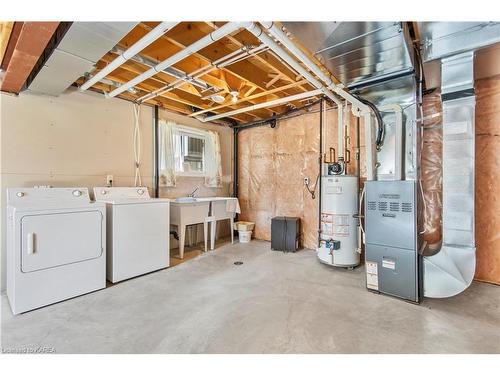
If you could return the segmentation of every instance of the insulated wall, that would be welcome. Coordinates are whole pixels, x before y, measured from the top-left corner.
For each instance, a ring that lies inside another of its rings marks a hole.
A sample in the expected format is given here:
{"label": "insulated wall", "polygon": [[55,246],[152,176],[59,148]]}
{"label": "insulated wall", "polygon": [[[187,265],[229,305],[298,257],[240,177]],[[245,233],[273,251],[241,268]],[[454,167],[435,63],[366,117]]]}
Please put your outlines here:
{"label": "insulated wall", "polygon": [[[255,222],[254,236],[258,239],[271,240],[271,218],[275,216],[292,216],[301,218],[301,242],[305,248],[315,248],[317,243],[319,191],[316,184],[319,171],[319,138],[320,121],[319,106],[316,106],[308,113],[279,121],[274,129],[267,125],[240,130],[238,137],[238,195],[242,212],[240,219]],[[323,146],[326,152],[330,146],[337,148],[337,110],[327,106],[323,124],[324,130]],[[351,117],[350,138],[351,162],[348,173],[355,173],[356,165],[354,148],[356,133],[356,121]],[[304,184],[304,177],[309,177],[311,189],[316,188],[316,199],[312,199]]]}
{"label": "insulated wall", "polygon": [[318,162],[319,154],[319,113],[300,116],[279,122],[274,129],[269,126],[263,126],[239,131],[238,139],[238,192],[242,212],[241,219],[255,222],[254,236],[259,239],[270,240],[271,236],[271,218],[275,216],[292,216],[301,218],[301,242],[305,247],[314,248],[316,243],[318,219],[317,199],[313,200],[304,185],[303,179],[308,176],[311,181],[311,185],[315,183],[319,170]]}
{"label": "insulated wall", "polygon": [[475,87],[476,91],[476,135],[475,154],[476,165],[475,184],[476,192],[475,196],[476,214],[475,220],[476,236],[476,255],[477,261],[475,279],[500,284],[500,199],[499,195],[500,191],[500,75],[492,78],[476,81]]}

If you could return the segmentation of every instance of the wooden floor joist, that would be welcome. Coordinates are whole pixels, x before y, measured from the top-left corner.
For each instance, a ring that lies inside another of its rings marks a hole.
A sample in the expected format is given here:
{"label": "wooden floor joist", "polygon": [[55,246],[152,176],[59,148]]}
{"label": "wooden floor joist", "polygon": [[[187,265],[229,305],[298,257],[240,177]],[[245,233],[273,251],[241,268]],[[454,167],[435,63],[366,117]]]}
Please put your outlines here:
{"label": "wooden floor joist", "polygon": [[[304,79],[271,51],[264,47],[256,37],[245,29],[241,29],[217,41],[179,61],[171,67],[182,74],[189,75],[197,72],[198,83],[183,81],[168,72],[159,72],[135,86],[137,92],[126,92],[119,96],[134,101],[147,94],[159,91],[158,96],[147,99],[146,103],[160,105],[192,117],[219,114],[313,90],[312,85]],[[121,84],[128,82],[154,65],[172,56],[222,26],[224,22],[182,22],[142,50],[139,58],[129,60],[105,77]],[[229,117],[238,122],[246,122],[266,118],[303,105],[302,100],[281,104],[271,108],[261,108]],[[127,49],[158,25],[158,22],[141,22],[117,44],[120,49]],[[110,51],[97,64],[93,75],[116,58],[117,52]],[[230,55],[239,56],[238,51],[241,51],[241,58],[223,67],[214,66],[213,62]],[[109,92],[117,87],[98,83],[94,88],[101,91]],[[261,46],[255,54],[245,55],[245,51],[254,49]],[[216,102],[214,98],[216,93],[222,102]],[[233,92],[237,95],[234,101]],[[77,82],[83,83],[83,78]]]}

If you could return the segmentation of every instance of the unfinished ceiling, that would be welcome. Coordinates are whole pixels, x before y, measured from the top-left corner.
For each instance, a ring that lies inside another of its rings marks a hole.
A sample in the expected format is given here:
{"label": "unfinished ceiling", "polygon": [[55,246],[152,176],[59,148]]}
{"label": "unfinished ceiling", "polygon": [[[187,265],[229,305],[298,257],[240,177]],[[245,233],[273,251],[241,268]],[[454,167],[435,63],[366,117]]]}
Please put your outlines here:
{"label": "unfinished ceiling", "polygon": [[[283,29],[279,23],[193,22],[160,22],[106,23],[73,22],[66,34],[58,32],[62,25],[38,22],[0,22],[0,57],[2,57],[1,90],[16,94],[26,89],[56,96],[71,83],[83,90],[87,89],[134,102],[154,105],[205,121],[230,120],[234,123],[246,123],[263,120],[312,103],[324,95],[337,103],[336,96],[346,98],[343,87],[351,88],[372,80],[393,75],[398,72],[411,72],[414,68],[410,43],[422,43],[425,51],[429,43],[420,41],[419,31],[425,32],[431,23],[371,22],[285,22]],[[432,71],[433,62],[423,62],[428,89],[435,80]],[[73,28],[86,31],[76,44],[65,39],[71,38]],[[496,35],[498,23],[482,23],[481,26]],[[25,56],[30,55],[30,65],[16,63],[16,56]],[[67,55],[61,52],[67,44],[80,50]],[[88,49],[94,51],[96,44],[100,46],[100,52],[87,59]],[[53,28],[48,33],[35,32],[39,29],[47,30],[46,24]],[[76,62],[67,63],[69,55]],[[410,26],[415,35],[406,32]],[[102,43],[95,42],[97,37],[103,39]],[[492,67],[481,69],[490,73]],[[111,35],[108,30],[120,31]],[[62,40],[54,38],[59,33]]]}
{"label": "unfinished ceiling", "polygon": [[[204,116],[221,114],[238,109],[310,91],[314,88],[248,31],[244,29],[240,29],[216,41],[117,95],[125,99],[156,105],[191,116]],[[181,22],[169,30],[134,56],[91,86],[92,90],[109,93],[168,58],[174,55],[225,24],[217,22]],[[117,46],[110,51],[97,62],[95,70],[75,81],[78,86],[83,84],[157,26],[158,22],[141,22],[119,42]],[[246,122],[266,118],[306,104],[320,97],[316,95],[264,108],[257,108],[244,113],[227,116],[238,122]]]}

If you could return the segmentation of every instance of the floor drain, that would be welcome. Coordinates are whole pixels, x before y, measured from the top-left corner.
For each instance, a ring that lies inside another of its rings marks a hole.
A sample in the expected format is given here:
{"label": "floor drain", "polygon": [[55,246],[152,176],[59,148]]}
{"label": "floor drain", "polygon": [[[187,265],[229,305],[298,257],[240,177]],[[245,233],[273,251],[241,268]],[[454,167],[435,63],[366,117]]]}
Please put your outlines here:
{"label": "floor drain", "polygon": [[235,263],[234,261],[234,265],[241,265],[244,263],[240,261],[236,261]]}

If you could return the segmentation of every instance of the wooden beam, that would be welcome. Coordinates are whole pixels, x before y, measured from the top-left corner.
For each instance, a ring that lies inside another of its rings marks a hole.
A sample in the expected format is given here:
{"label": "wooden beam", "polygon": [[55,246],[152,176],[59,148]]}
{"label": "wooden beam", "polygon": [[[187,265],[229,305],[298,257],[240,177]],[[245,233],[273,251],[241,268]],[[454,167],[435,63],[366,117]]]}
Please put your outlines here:
{"label": "wooden beam", "polygon": [[277,74],[273,77],[275,78],[273,78],[266,84],[266,88],[268,88],[270,87],[282,78],[282,74],[280,73]]}
{"label": "wooden beam", "polygon": [[[162,93],[160,96],[170,99],[195,108],[211,110],[211,106],[209,102],[203,100],[198,95],[194,95],[190,93],[181,91],[175,88],[174,90]],[[117,82],[122,83],[126,82],[134,78],[135,74],[129,71],[122,65],[107,77]],[[135,86],[138,88],[145,91],[147,93],[154,91],[162,87],[164,85],[159,83],[152,77]],[[258,118],[264,118],[269,115],[269,111],[265,111],[259,110],[249,115]],[[235,103],[229,102],[229,107],[238,108]]]}
{"label": "wooden beam", "polygon": [[[202,102],[200,98],[191,96],[192,97],[186,96],[189,94],[180,95],[180,91],[171,91],[162,94],[155,98],[147,101],[150,102],[157,100],[168,100],[182,105],[182,108],[188,108],[187,115],[194,113],[191,108],[198,108],[204,110],[211,111],[211,107],[206,103]],[[120,71],[121,67],[106,77],[118,83],[124,83],[134,77],[130,72]],[[153,91],[159,88],[153,80],[149,79],[137,85],[136,88],[142,91],[142,93],[135,95],[135,100],[136,99],[145,94]],[[256,111],[256,113],[248,114],[249,117],[255,119],[265,118],[267,116],[267,112],[260,112],[260,117]],[[242,121],[241,116],[235,116],[234,118],[238,121]],[[113,88],[109,87],[109,92]]]}
{"label": "wooden beam", "polygon": [[[260,64],[266,67],[264,70],[271,70],[276,73],[281,73],[284,79],[290,82],[295,82],[299,80],[296,77],[296,72],[271,51],[265,51],[252,57],[251,59],[255,60]],[[260,44],[259,40],[252,34],[246,30],[243,30],[235,36],[227,36],[226,38],[233,42],[236,46],[240,47],[247,45]],[[308,82],[303,86],[298,86],[302,92],[309,91],[314,89]],[[207,22],[205,23],[213,29],[217,28],[216,24],[211,22]]]}
{"label": "wooden beam", "polygon": [[[288,89],[295,85],[296,86],[298,86],[308,81],[304,80],[281,87],[276,88],[271,90],[262,92],[245,98],[240,99],[235,103],[238,104],[243,103],[249,101],[259,98],[262,98],[268,96],[272,96],[272,94]],[[224,104],[222,104],[211,108],[212,112],[213,111],[228,107],[230,105]],[[206,112],[208,111],[202,111],[189,115],[193,116],[201,114]],[[269,100],[266,97],[264,101],[265,101]]]}
{"label": "wooden beam", "polygon": [[[156,41],[157,45],[149,46],[159,54],[160,52],[165,57],[156,59],[161,60],[173,54],[198,40],[208,33],[200,29],[200,25],[207,25],[203,22],[188,22],[179,25],[168,33],[160,38]],[[224,41],[217,41],[211,45],[192,55],[175,65],[184,71],[191,72],[203,66],[210,66],[211,62],[223,57],[236,50],[235,48],[229,49],[224,45]],[[232,76],[237,78],[239,81],[243,80],[248,81],[264,90],[267,82],[267,72],[245,60],[232,64],[228,67],[214,71],[214,72],[221,71],[225,72],[225,79],[229,80]],[[149,30],[157,24],[141,23],[140,26],[144,27]],[[181,66],[181,64],[187,64],[190,63],[194,64],[195,68],[187,69]],[[211,73],[200,78],[207,80],[207,76],[218,73]],[[141,54],[146,53],[145,49]],[[275,99],[280,98],[277,95]]]}
{"label": "wooden beam", "polygon": [[14,26],[14,22],[0,22],[0,63],[2,62],[11,34],[12,31]]}
{"label": "wooden beam", "polygon": [[[188,82],[183,82],[175,89],[164,93],[148,102],[164,102],[175,108],[175,110],[190,116],[195,116],[205,113],[220,113],[224,108],[238,109],[245,103],[256,104],[310,90],[312,86],[304,79],[300,79],[294,71],[268,50],[258,55],[236,62],[221,69],[215,68],[199,77],[202,80],[219,90],[223,94],[235,89],[239,91],[239,100],[234,104],[226,94],[228,99],[220,104],[203,100],[208,93]],[[163,61],[209,33],[222,23],[190,22],[183,22],[158,39],[142,51],[139,55],[158,61]],[[246,30],[224,38],[178,62],[172,66],[188,74],[203,68],[213,68],[212,62],[248,45],[258,45],[258,40]],[[109,78],[121,83],[129,81],[150,68],[144,64],[130,59],[111,74]],[[136,86],[138,90],[149,93],[178,80],[165,72],[160,72]],[[127,49],[159,23],[143,22],[136,27],[120,41],[119,45]],[[266,108],[233,117],[238,121],[246,121],[258,118],[266,118],[273,113],[280,113],[289,109],[285,104],[272,108]],[[117,56],[109,52],[97,65],[98,70],[110,62]],[[280,80],[289,84],[270,89]],[[137,98],[141,96],[128,92],[123,95]],[[296,102],[291,104],[299,106],[304,103]],[[193,114],[193,107],[200,109]],[[270,82],[269,74],[273,75]]]}
{"label": "wooden beam", "polygon": [[[184,48],[185,46],[164,36],[143,50],[140,55],[151,59],[160,61],[174,54]],[[227,71],[218,69],[210,73],[199,77],[211,86],[227,93],[233,88],[240,87],[243,81],[241,77],[237,77],[233,74]],[[211,61],[195,54],[173,65],[184,72],[192,72],[197,70],[202,67],[211,67]],[[121,47],[126,48],[144,35],[150,28],[143,25],[143,29],[137,27],[123,39],[119,42]],[[166,81],[164,85],[175,81],[172,77],[165,73],[160,72],[152,78],[161,76]],[[264,117],[267,117],[274,112],[266,108],[261,111],[265,113]],[[186,86],[191,84],[185,82],[177,88],[187,91]],[[141,73],[146,70],[144,65]]]}
{"label": "wooden beam", "polygon": [[19,37],[17,40],[13,51],[0,84],[0,90],[13,93],[19,93],[31,72],[57,28],[60,22],[25,22],[22,27]]}
{"label": "wooden beam", "polygon": [[[195,91],[186,90],[186,86],[183,86],[185,90],[177,89],[161,94],[164,97],[192,107],[203,109],[210,109],[210,102],[206,101],[201,101],[201,96],[199,92],[195,90]],[[123,83],[134,78],[136,75],[140,74],[148,68],[136,62],[126,62],[106,77],[117,82]],[[176,79],[168,74],[164,74],[169,81],[164,81],[158,78],[158,75],[152,77],[136,86],[148,93],[154,91],[164,86],[165,84],[174,82]],[[108,54],[99,62],[98,66],[102,67],[113,60],[113,57]],[[250,117],[255,117],[260,118],[268,116],[269,111],[262,111],[255,114],[256,115],[251,114]],[[234,105],[232,102],[230,105]]]}

